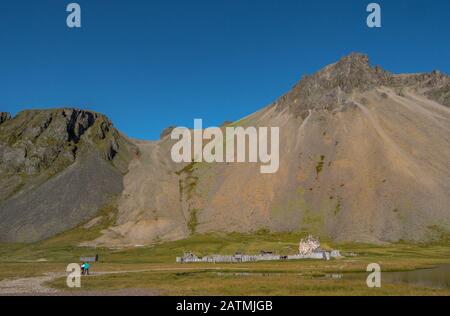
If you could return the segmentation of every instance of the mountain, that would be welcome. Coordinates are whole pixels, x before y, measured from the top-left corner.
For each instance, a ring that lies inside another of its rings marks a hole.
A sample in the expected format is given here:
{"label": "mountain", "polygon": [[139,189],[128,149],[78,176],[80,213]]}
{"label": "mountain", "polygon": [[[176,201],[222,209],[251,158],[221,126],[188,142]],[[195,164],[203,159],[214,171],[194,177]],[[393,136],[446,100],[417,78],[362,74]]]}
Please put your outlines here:
{"label": "mountain", "polygon": [[72,109],[59,109],[57,110],[43,110],[23,111],[12,119],[9,114],[1,113],[0,138],[0,238],[1,242],[29,242],[44,239],[74,227],[84,221],[93,217],[101,207],[119,195],[123,190],[123,177],[128,168],[128,164],[137,148],[117,131],[106,117],[97,113]]}
{"label": "mountain", "polygon": [[0,187],[0,241],[34,241],[48,237],[96,218],[100,207],[113,198],[118,208],[114,223],[102,231],[101,236],[83,245],[125,246],[185,238],[192,234],[212,232],[252,232],[262,229],[274,231],[304,231],[337,241],[381,242],[438,240],[450,234],[450,77],[437,71],[424,74],[394,74],[371,65],[366,55],[352,54],[310,76],[305,77],[286,94],[272,104],[232,125],[280,127],[280,170],[273,174],[260,174],[259,164],[207,163],[176,164],[171,160],[170,151],[174,142],[170,138],[171,127],[163,132],[160,140],[154,142],[130,140],[114,129],[106,117],[87,111],[70,110],[24,111],[12,119],[6,114],[1,114],[0,127],[1,178]]}

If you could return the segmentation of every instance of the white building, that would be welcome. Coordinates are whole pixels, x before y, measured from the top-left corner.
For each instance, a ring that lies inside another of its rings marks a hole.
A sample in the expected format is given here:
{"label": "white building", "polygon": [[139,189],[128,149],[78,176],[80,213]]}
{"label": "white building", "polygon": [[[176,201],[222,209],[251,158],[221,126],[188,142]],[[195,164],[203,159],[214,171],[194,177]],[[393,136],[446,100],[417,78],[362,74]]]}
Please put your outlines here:
{"label": "white building", "polygon": [[339,250],[326,251],[321,248],[319,240],[310,235],[306,238],[301,240],[299,247],[299,253],[294,255],[282,256],[275,254],[271,252],[263,251],[258,255],[249,255],[238,253],[234,255],[214,255],[203,257],[198,257],[192,253],[187,253],[182,257],[176,257],[176,263],[191,263],[195,262],[218,263],[232,263],[251,262],[268,261],[291,260],[309,259],[324,260],[329,260],[332,258],[339,258],[341,255]]}

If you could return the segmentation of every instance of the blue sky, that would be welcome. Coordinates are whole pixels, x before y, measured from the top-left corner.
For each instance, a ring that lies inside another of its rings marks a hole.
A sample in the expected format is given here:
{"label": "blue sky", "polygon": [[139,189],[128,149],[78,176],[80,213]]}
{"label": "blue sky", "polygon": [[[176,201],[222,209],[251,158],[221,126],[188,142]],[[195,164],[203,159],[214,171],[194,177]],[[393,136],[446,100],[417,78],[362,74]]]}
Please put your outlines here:
{"label": "blue sky", "polygon": [[131,137],[146,139],[157,139],[162,129],[170,125],[193,126],[193,118],[202,118],[205,126],[219,125],[226,120],[236,120],[265,106],[290,89],[303,75],[311,73],[353,51],[368,53],[372,63],[394,72],[422,72],[437,69],[450,73],[450,0],[400,0],[376,1],[382,5],[382,29],[369,29],[365,23],[367,15],[365,8],[372,1],[356,0],[337,1],[259,0],[79,0],[82,10],[82,29],[69,29],[66,25],[66,5],[73,1],[55,0],[1,0],[0,8],[0,111],[17,112],[26,109],[71,106],[94,110],[108,115],[119,129]]}

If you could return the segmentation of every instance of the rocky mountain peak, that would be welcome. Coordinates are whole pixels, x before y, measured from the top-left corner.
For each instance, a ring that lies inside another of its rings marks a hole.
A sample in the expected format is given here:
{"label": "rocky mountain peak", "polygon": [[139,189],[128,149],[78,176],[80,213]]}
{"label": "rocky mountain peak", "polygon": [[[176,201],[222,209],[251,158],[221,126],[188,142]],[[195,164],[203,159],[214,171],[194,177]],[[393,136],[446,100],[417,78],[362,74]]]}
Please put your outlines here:
{"label": "rocky mountain peak", "polygon": [[120,135],[113,127],[111,121],[105,116],[96,112],[69,108],[61,109],[21,111],[15,118],[9,120],[8,124],[0,124],[0,148],[2,168],[13,172],[23,172],[27,174],[33,174],[51,168],[57,172],[73,162],[82,148],[87,151],[88,146],[95,148],[101,153],[106,160],[112,161],[119,150],[121,140]]}
{"label": "rocky mountain peak", "polygon": [[352,53],[349,55],[345,56],[335,63],[327,66],[323,69],[316,73],[316,77],[324,76],[324,75],[333,80],[341,78],[350,77],[354,77],[365,72],[371,72],[371,68],[369,64],[369,58],[367,55],[358,53]]}
{"label": "rocky mountain peak", "polygon": [[0,124],[1,124],[11,119],[11,117],[10,113],[6,112],[0,112]]}
{"label": "rocky mountain peak", "polygon": [[[390,77],[390,73],[389,73],[378,66],[372,67],[369,63],[369,59],[366,54],[353,53],[344,57],[336,63],[329,66],[324,69],[324,73],[326,73],[329,79],[341,87],[344,91],[349,92],[355,88],[368,88],[370,85],[383,83]],[[320,71],[318,75],[323,75]]]}
{"label": "rocky mountain peak", "polygon": [[295,116],[304,118],[309,114],[309,110],[345,110],[346,105],[351,105],[350,95],[354,92],[364,92],[382,86],[388,86],[397,89],[408,87],[414,89],[421,89],[429,98],[450,107],[450,76],[435,70],[429,73],[407,74],[396,75],[385,70],[378,66],[371,66],[367,54],[353,53],[328,66],[312,75],[303,77],[290,91],[275,102],[277,110],[282,111],[286,109]]}
{"label": "rocky mountain peak", "polygon": [[373,67],[370,65],[368,55],[357,53],[353,53],[326,67],[311,76],[305,76],[292,90],[277,101],[277,107],[281,110],[287,108],[297,116],[303,116],[311,109],[322,109],[331,110],[340,107],[346,103],[348,95],[354,91],[365,91],[388,82],[392,75],[388,72],[377,66]]}

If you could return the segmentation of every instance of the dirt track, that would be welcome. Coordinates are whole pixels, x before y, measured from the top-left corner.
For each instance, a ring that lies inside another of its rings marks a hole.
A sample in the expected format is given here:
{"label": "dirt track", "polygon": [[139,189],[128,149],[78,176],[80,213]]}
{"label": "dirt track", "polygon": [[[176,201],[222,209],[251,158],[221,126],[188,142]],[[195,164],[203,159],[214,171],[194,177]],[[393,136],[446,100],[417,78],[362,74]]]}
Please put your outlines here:
{"label": "dirt track", "polygon": [[[58,278],[63,277],[67,274],[61,273],[50,272],[52,273],[47,273],[42,276],[36,277],[13,279],[8,279],[0,281],[0,296],[4,295],[25,296],[102,296],[115,295],[126,296],[149,296],[158,295],[159,291],[148,289],[128,289],[112,291],[79,291],[73,292],[65,291],[61,291],[47,286],[46,283],[53,281]],[[144,272],[149,270],[137,270],[133,271],[100,272],[98,272],[89,276],[92,277],[108,274],[130,273],[139,272]]]}
{"label": "dirt track", "polygon": [[[54,272],[50,272],[38,277],[11,279],[0,280],[0,296],[153,296],[162,294],[159,290],[153,289],[127,289],[110,291],[106,290],[90,291],[63,291],[49,287],[45,284],[58,278],[65,277],[67,273]],[[113,274],[135,273],[156,271],[187,270],[216,270],[221,268],[151,268],[153,269],[130,270],[119,271],[97,272],[92,273],[89,277]]]}

